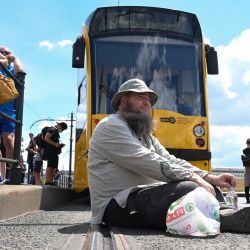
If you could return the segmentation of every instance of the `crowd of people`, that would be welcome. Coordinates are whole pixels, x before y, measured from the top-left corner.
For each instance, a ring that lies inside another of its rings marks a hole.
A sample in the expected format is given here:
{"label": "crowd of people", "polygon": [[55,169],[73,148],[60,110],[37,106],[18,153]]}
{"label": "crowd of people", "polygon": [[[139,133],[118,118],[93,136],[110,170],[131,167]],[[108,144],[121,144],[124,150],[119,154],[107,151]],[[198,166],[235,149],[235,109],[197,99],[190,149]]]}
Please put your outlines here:
{"label": "crowd of people", "polygon": [[67,129],[67,125],[65,122],[61,122],[54,125],[56,126],[46,127],[46,132],[42,135],[44,143],[41,147],[37,141],[38,136],[34,137],[33,133],[29,133],[30,139],[29,146],[25,149],[29,152],[27,153],[28,173],[28,184],[42,185],[42,180],[41,176],[43,169],[43,162],[47,160],[46,174],[46,178],[45,185],[55,185],[55,177],[58,173],[58,168],[59,154],[61,153],[61,149],[66,145],[60,142],[60,133]]}

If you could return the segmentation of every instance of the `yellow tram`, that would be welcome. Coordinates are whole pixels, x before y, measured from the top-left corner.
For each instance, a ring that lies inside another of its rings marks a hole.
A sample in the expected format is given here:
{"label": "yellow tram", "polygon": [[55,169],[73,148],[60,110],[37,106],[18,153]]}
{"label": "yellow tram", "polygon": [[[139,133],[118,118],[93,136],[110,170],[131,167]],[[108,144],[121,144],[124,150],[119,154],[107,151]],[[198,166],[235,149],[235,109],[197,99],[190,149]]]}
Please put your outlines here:
{"label": "yellow tram", "polygon": [[211,157],[209,137],[209,128],[206,74],[218,74],[217,54],[213,47],[204,44],[200,25],[196,15],[182,11],[151,7],[127,6],[97,8],[88,18],[82,28],[82,34],[77,39],[73,46],[73,57],[72,66],[78,69],[78,90],[76,134],[74,180],[74,189],[78,192],[88,189],[88,171],[87,167],[89,140],[96,125],[102,118],[112,113],[111,102],[112,97],[124,81],[135,77],[144,80],[148,86],[159,94],[159,99],[152,112],[156,127],[155,135],[168,151],[178,157],[182,158],[203,169],[211,171]]}

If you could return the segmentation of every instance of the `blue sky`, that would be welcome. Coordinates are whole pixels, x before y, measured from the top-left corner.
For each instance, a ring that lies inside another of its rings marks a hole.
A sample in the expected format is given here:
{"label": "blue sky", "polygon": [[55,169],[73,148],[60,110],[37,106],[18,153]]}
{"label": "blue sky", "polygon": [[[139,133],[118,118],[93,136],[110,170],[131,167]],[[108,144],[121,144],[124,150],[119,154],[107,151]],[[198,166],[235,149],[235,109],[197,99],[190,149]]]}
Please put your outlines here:
{"label": "blue sky", "polygon": [[[250,83],[250,17],[249,13],[250,5],[249,0],[234,1],[230,0],[211,1],[189,0],[157,0],[153,1],[143,0],[126,1],[70,0],[45,0],[41,1],[23,0],[12,0],[11,4],[7,1],[1,1],[0,31],[1,29],[0,44],[8,46],[22,61],[27,73],[25,88],[24,115],[23,128],[24,146],[27,146],[29,132],[37,133],[47,122],[38,122],[30,129],[31,125],[37,120],[46,118],[61,119],[70,119],[70,113],[76,111],[76,69],[71,68],[72,44],[80,33],[82,24],[90,13],[98,7],[120,5],[153,6],[180,10],[195,13],[199,19],[205,39],[218,50],[220,72],[219,76],[208,76],[209,109],[210,113],[212,161],[213,167],[241,167],[240,154],[245,145],[246,138],[250,136],[250,93],[249,89]],[[60,168],[68,169],[68,148],[65,148],[60,160]],[[69,130],[62,137],[63,141],[67,143],[69,138]]]}

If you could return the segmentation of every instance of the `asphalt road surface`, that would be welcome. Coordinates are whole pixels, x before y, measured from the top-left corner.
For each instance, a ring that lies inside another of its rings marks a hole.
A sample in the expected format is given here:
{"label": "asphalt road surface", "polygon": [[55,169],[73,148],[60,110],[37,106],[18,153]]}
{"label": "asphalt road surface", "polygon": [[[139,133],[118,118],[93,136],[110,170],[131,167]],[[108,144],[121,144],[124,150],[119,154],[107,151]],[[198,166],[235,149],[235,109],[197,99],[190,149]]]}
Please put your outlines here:
{"label": "asphalt road surface", "polygon": [[[22,250],[31,249],[68,249],[76,250],[82,248],[85,237],[89,227],[88,221],[90,216],[90,207],[82,200],[77,200],[60,207],[53,211],[39,211],[25,214],[12,218],[0,221],[0,249]],[[188,238],[172,236],[163,231],[148,230],[120,229],[122,233],[129,237],[133,237],[136,246],[133,248],[140,250],[173,249],[173,250],[192,249],[201,249],[229,250],[227,249],[237,250],[250,249],[250,235],[240,234],[223,233],[215,237],[205,238]],[[240,198],[240,203],[244,202],[244,198]],[[240,205],[245,206],[245,204]]]}

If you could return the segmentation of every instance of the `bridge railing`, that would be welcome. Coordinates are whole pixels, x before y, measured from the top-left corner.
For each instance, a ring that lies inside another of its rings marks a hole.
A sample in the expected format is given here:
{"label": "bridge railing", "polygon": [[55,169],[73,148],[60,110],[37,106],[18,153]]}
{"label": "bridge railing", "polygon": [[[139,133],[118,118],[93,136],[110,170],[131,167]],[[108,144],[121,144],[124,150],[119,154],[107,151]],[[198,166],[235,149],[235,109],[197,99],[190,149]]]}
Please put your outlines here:
{"label": "bridge railing", "polygon": [[71,190],[72,186],[72,176],[62,174],[58,179],[54,180],[55,184],[59,187],[64,188],[70,188]]}

